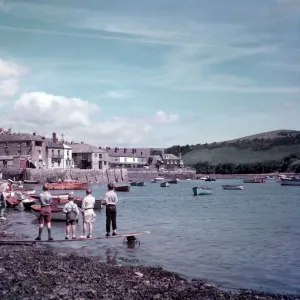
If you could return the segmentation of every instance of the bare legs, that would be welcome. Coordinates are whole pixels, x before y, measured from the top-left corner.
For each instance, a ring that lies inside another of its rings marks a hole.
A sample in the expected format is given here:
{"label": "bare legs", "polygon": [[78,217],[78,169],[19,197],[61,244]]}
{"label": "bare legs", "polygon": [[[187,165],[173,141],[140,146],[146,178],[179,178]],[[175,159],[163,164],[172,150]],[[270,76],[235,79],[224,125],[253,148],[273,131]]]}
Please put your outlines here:
{"label": "bare legs", "polygon": [[[92,237],[93,225],[92,221],[91,223],[90,221],[88,224],[89,233],[87,237],[89,238]],[[83,237],[86,237],[87,222],[83,222]]]}
{"label": "bare legs", "polygon": [[75,239],[76,237],[76,226],[75,224],[73,225],[67,225],[66,228],[66,239],[70,238],[69,237],[70,231],[70,226],[72,229],[72,238]]}

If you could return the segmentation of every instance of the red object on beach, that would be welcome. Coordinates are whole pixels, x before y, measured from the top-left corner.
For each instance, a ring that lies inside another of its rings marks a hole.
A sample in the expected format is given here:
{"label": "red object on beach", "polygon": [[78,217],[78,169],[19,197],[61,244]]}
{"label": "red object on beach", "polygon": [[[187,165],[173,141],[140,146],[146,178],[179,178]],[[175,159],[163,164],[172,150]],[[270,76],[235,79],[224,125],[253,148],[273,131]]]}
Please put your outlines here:
{"label": "red object on beach", "polygon": [[123,192],[129,192],[130,190],[130,186],[114,186],[114,190],[116,191]]}

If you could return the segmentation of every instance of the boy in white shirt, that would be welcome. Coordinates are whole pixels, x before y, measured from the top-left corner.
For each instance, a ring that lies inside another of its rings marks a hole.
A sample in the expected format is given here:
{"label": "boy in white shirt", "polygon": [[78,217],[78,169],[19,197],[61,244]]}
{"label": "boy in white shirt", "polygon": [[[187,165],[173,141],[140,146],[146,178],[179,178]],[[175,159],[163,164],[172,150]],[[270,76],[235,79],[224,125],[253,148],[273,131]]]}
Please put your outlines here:
{"label": "boy in white shirt", "polygon": [[69,239],[70,227],[71,225],[72,229],[72,239],[76,239],[76,221],[78,217],[79,213],[79,210],[77,204],[73,202],[75,197],[74,196],[73,194],[69,194],[68,197],[68,203],[66,203],[63,209],[63,211],[66,215],[66,235],[65,239]]}
{"label": "boy in white shirt", "polygon": [[112,222],[113,235],[117,235],[116,231],[117,227],[116,222],[117,209],[116,208],[118,200],[117,194],[114,191],[114,185],[110,182],[107,187],[108,187],[108,192],[106,192],[104,200],[105,200],[106,208],[106,236],[110,236],[110,226]]}

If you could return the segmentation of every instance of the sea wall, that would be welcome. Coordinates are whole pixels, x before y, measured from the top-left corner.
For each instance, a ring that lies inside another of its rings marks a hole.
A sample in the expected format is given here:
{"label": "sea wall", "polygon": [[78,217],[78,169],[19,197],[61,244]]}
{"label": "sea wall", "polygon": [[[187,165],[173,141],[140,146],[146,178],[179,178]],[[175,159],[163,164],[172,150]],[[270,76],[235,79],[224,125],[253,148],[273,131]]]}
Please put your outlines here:
{"label": "sea wall", "polygon": [[174,170],[166,171],[146,170],[136,170],[127,169],[128,173],[128,179],[134,181],[149,181],[157,177],[163,177],[166,179],[172,179],[177,178],[181,180],[188,179],[186,178],[195,179],[196,177],[196,171],[192,170]]}
{"label": "sea wall", "polygon": [[84,169],[71,169],[67,170],[57,169],[31,169],[11,169],[3,171],[3,179],[15,178],[17,180],[25,180],[23,179],[32,180],[38,180],[41,182],[47,182],[48,180],[67,179],[74,179],[82,181],[98,182],[103,183],[128,181],[128,175],[126,169],[112,169],[106,170]]}

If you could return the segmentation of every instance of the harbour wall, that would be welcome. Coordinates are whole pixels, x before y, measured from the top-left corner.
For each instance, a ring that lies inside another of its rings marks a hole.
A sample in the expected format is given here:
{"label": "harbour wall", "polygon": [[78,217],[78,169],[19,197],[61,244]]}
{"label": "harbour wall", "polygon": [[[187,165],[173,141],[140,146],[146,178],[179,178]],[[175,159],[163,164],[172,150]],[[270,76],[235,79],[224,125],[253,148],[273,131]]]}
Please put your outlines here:
{"label": "harbour wall", "polygon": [[28,168],[26,169],[11,169],[3,171],[3,179],[28,180],[37,180],[43,183],[49,180],[66,179],[71,179],[83,181],[97,182],[102,183],[115,182],[119,182],[128,181],[128,174],[127,169],[110,169],[106,170],[84,169],[71,169],[67,170],[57,169],[32,169]]}
{"label": "harbour wall", "polygon": [[128,179],[134,181],[149,181],[157,177],[163,177],[168,180],[178,178],[176,179],[184,180],[188,178],[193,179],[197,178],[196,177],[196,172],[193,170],[173,170],[167,171],[147,170],[134,170],[128,169]]}
{"label": "harbour wall", "polygon": [[24,180],[37,180],[42,183],[50,180],[65,179],[72,179],[77,180],[103,183],[114,182],[128,182],[129,180],[136,181],[149,181],[157,177],[163,177],[166,179],[172,179],[177,178],[181,180],[184,180],[188,178],[192,179],[196,179],[196,172],[192,170],[176,170],[164,171],[135,169],[135,170],[121,168],[104,170],[86,169],[70,169],[66,170],[58,169],[33,169],[29,168],[25,169],[15,169],[11,168],[2,171],[3,179]]}

